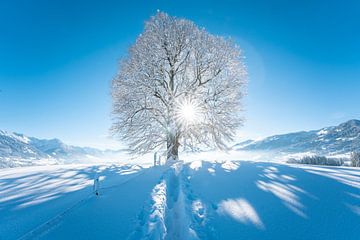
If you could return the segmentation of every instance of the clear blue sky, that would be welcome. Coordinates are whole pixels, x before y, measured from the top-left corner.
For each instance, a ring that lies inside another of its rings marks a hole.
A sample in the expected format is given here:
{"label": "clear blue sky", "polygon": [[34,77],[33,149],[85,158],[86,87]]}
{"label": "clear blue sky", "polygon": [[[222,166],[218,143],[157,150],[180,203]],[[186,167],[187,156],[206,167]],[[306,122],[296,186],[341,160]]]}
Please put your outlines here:
{"label": "clear blue sky", "polygon": [[142,31],[144,22],[159,9],[173,15],[190,19],[212,33],[234,37],[244,51],[249,73],[248,95],[245,100],[245,114],[247,121],[238,136],[242,138],[253,138],[292,131],[314,129],[336,124],[352,118],[360,118],[360,6],[358,1],[305,0],[301,1],[262,1],[256,0],[240,1],[177,1],[173,0],[115,1],[105,1],[29,0],[25,1],[7,0],[0,3],[0,128],[42,138],[59,138],[70,144],[104,147],[115,147],[114,142],[107,139],[111,114],[110,82],[117,70],[118,60]]}

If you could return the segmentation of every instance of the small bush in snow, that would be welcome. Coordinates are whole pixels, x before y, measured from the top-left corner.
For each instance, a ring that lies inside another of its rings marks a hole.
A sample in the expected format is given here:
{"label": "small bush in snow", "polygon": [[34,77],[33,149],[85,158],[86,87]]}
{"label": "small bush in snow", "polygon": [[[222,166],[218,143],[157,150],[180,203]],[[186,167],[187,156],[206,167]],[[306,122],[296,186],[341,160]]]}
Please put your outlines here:
{"label": "small bush in snow", "polygon": [[360,152],[353,152],[351,155],[351,166],[356,167],[360,167]]}

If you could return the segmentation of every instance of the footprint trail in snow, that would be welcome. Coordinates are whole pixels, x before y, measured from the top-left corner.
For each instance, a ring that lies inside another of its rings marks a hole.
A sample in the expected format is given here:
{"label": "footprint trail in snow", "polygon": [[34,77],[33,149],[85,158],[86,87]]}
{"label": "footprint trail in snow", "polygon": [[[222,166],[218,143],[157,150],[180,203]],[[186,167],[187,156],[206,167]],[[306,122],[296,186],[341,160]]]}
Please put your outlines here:
{"label": "footprint trail in snow", "polygon": [[150,203],[144,208],[139,216],[139,225],[129,238],[130,240],[141,239],[145,239],[156,240],[160,239],[169,240],[188,240],[207,239],[211,239],[204,227],[206,212],[200,201],[195,198],[190,188],[188,167],[181,162],[177,162],[170,166],[164,173],[159,182],[152,191]]}

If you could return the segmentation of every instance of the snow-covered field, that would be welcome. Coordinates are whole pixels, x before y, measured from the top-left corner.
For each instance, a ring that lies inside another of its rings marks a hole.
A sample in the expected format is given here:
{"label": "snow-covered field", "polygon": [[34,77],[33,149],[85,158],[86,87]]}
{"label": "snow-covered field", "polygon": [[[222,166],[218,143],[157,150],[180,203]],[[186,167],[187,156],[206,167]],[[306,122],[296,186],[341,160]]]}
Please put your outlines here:
{"label": "snow-covered field", "polygon": [[[290,165],[265,162],[237,161],[225,161],[217,162],[195,161],[183,164],[179,163],[169,166],[146,168],[136,165],[62,165],[42,167],[29,167],[0,170],[0,239],[127,239],[266,239],[359,239],[360,225],[360,170],[355,168]],[[100,196],[93,195],[93,180],[95,175],[100,176]]]}

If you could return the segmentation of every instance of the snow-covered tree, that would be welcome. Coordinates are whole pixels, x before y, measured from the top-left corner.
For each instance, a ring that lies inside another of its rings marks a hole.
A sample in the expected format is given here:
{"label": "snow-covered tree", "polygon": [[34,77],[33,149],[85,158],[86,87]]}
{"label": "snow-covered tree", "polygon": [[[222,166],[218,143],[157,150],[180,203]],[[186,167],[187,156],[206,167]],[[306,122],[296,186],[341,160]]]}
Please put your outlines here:
{"label": "snow-covered tree", "polygon": [[360,152],[354,152],[352,153],[351,154],[351,158],[350,156],[351,162],[351,166],[356,167],[360,167]]}
{"label": "snow-covered tree", "polygon": [[155,149],[166,149],[167,159],[178,159],[179,146],[185,149],[197,149],[204,147],[226,149],[229,141],[233,140],[236,129],[242,124],[241,109],[241,100],[244,93],[246,82],[246,73],[240,49],[232,40],[223,37],[213,35],[202,29],[198,28],[192,21],[174,17],[162,12],[158,13],[145,23],[145,30],[131,47],[127,56],[121,61],[119,71],[112,83],[113,113],[112,133],[129,144],[130,150],[134,153],[146,153]]}

